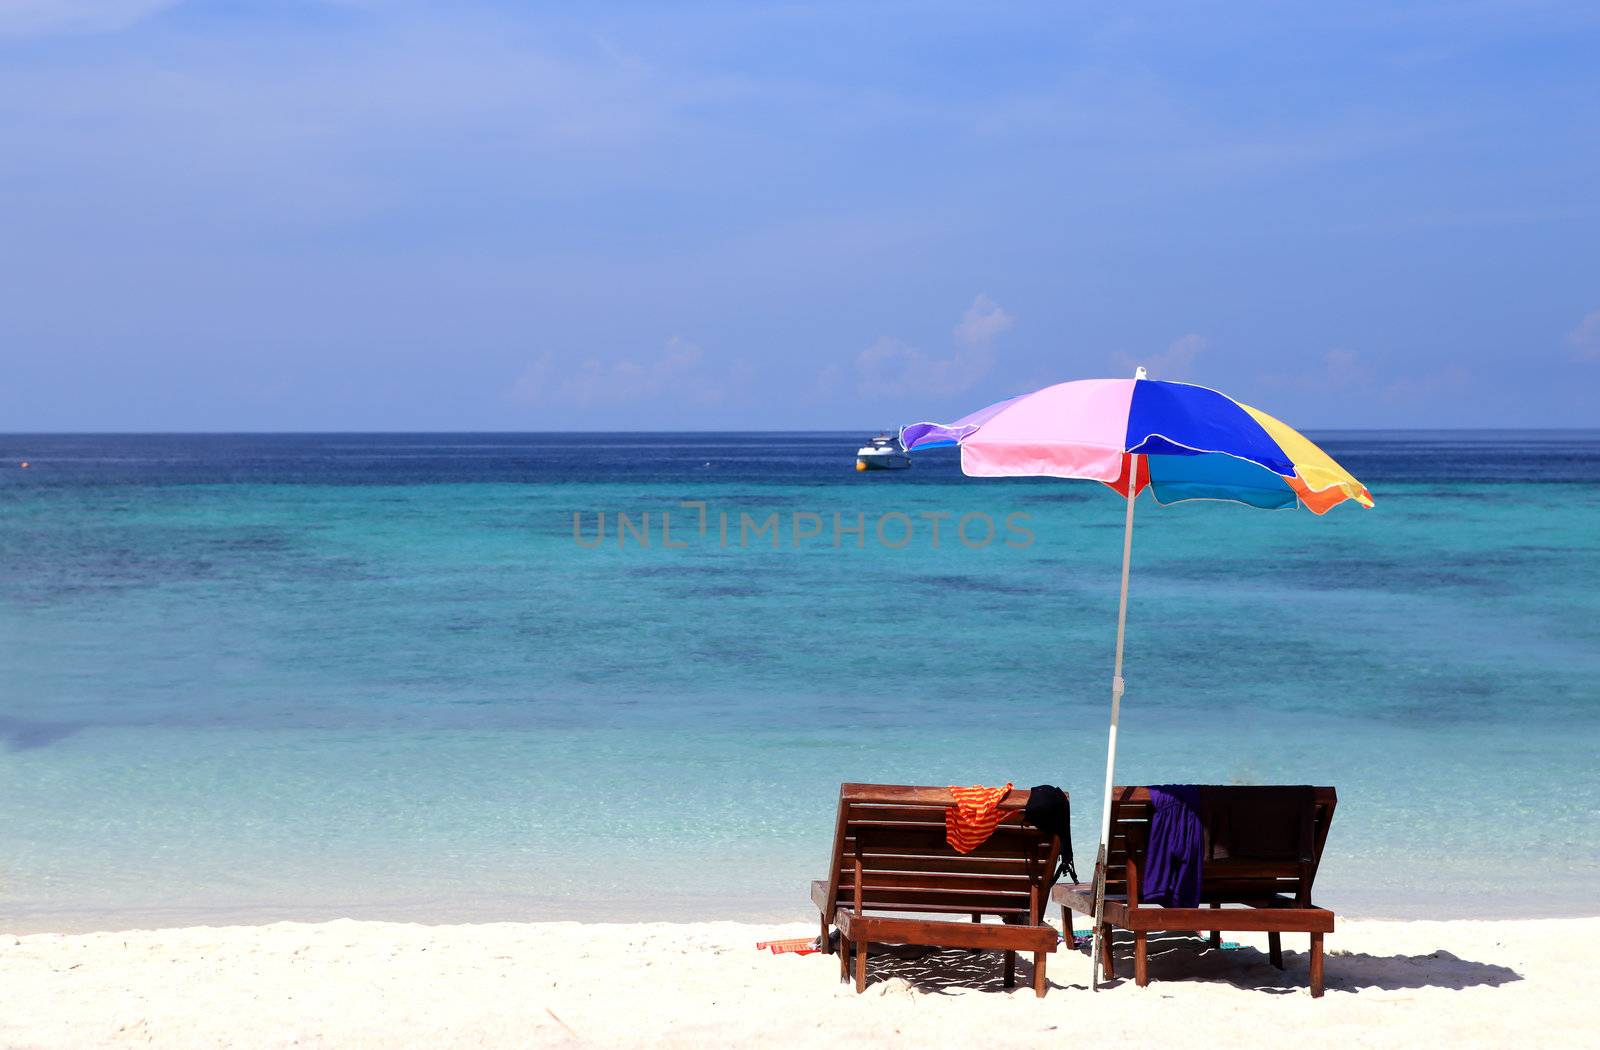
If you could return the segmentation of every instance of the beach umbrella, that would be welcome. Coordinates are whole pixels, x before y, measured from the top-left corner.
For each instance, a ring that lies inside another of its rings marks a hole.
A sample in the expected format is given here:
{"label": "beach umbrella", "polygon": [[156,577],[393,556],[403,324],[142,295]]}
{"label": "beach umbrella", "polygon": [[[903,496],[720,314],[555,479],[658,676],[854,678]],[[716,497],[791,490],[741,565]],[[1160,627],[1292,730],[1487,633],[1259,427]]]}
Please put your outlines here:
{"label": "beach umbrella", "polygon": [[1319,515],[1347,499],[1371,508],[1370,491],[1316,445],[1278,419],[1204,386],[1148,379],[1142,367],[1132,379],[1089,379],[1058,384],[996,403],[947,424],[924,422],[901,427],[901,444],[909,451],[959,445],[963,473],[983,477],[1041,476],[1101,481],[1125,498],[1126,510],[1102,817],[1096,867],[1091,987],[1097,987],[1107,851],[1120,705],[1124,690],[1123,655],[1135,502],[1146,488],[1160,505],[1192,500],[1223,500],[1265,509],[1306,508]]}

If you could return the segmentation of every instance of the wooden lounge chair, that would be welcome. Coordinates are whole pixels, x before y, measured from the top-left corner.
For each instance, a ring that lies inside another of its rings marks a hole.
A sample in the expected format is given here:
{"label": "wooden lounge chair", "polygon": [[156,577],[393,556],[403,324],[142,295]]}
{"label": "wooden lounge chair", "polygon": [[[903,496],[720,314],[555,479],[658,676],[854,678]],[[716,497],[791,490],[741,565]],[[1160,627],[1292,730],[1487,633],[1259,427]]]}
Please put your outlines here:
{"label": "wooden lounge chair", "polygon": [[[953,804],[949,788],[844,783],[842,787],[828,879],[813,882],[811,895],[821,914],[822,946],[829,951],[830,923],[838,927],[841,980],[847,979],[853,950],[856,992],[865,990],[869,943],[874,942],[1005,951],[1004,984],[1014,985],[1016,952],[1033,952],[1033,986],[1038,997],[1046,994],[1045,955],[1056,950],[1059,934],[1044,921],[1049,882],[1060,848],[1059,839],[1020,822],[1030,791],[1014,789],[1000,803],[1005,816],[993,835],[970,854],[957,853],[946,842],[945,810]],[[961,921],[926,917],[941,914],[962,916]],[[983,923],[985,915],[999,917],[1001,923]]]}
{"label": "wooden lounge chair", "polygon": [[[1334,930],[1334,913],[1311,904],[1311,890],[1337,799],[1333,787],[1314,788],[1301,856],[1296,860],[1267,862],[1243,859],[1209,859],[1204,862],[1200,908],[1170,908],[1140,903],[1140,873],[1148,838],[1152,807],[1147,787],[1117,787],[1113,789],[1112,823],[1101,954],[1105,979],[1115,976],[1110,946],[1113,927],[1133,932],[1135,982],[1142,987],[1148,984],[1147,939],[1150,931],[1210,932],[1210,945],[1220,947],[1222,930],[1268,932],[1271,963],[1282,970],[1281,932],[1310,933],[1310,990],[1313,997],[1323,996],[1323,937]],[[1050,898],[1062,908],[1063,924],[1070,930],[1072,911],[1093,917],[1093,883],[1056,886]]]}

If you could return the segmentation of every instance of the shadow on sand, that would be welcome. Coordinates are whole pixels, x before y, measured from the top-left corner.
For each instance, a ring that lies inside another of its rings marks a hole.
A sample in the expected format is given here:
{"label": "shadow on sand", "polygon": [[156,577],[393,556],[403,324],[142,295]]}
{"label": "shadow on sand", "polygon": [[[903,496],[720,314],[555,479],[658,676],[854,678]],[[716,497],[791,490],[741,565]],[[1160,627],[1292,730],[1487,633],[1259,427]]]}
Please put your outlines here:
{"label": "shadow on sand", "polygon": [[[1149,943],[1150,992],[1169,981],[1218,981],[1265,994],[1305,993],[1308,985],[1308,953],[1284,945],[1284,970],[1275,969],[1264,952],[1251,947],[1223,950],[1211,948],[1205,938],[1176,934],[1153,934]],[[1442,950],[1423,955],[1380,956],[1361,953],[1343,953],[1331,945],[1325,959],[1326,991],[1359,994],[1364,991],[1496,986],[1524,979],[1506,966],[1463,959]],[[927,949],[873,944],[869,956],[868,989],[897,978],[920,993],[941,994],[956,988],[1003,992],[1003,953]],[[1086,950],[1061,950],[1047,958],[1049,989],[1088,989],[1089,962]],[[1101,988],[1132,987],[1132,947],[1125,934],[1118,937],[1114,951],[1116,977]],[[1031,956],[1019,952],[1015,990],[1031,996]]]}

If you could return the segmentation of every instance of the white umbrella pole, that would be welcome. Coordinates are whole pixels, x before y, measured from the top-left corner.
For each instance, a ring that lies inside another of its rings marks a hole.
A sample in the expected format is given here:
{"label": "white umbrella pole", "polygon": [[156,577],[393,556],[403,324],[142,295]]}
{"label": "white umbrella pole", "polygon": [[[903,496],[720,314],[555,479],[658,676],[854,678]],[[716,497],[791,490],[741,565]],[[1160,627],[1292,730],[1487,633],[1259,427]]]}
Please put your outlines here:
{"label": "white umbrella pole", "polygon": [[1106,869],[1110,831],[1112,794],[1120,703],[1125,688],[1122,673],[1132,537],[1139,457],[1135,455],[1129,459],[1128,490],[1120,594],[1112,688],[1112,697],[1100,840],[1095,870],[1094,903],[1091,961],[1091,988],[1097,991],[1100,968],[1101,951],[1110,951],[1110,946],[1101,943]]}

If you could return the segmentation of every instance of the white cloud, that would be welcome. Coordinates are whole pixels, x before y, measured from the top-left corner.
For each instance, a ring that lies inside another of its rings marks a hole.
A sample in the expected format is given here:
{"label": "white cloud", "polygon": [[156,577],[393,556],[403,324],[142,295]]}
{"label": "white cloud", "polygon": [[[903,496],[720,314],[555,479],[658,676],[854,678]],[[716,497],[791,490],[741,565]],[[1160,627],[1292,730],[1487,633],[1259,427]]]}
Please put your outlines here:
{"label": "white cloud", "polygon": [[1371,369],[1358,353],[1342,348],[1336,348],[1324,354],[1322,376],[1328,386],[1335,389],[1346,389],[1363,386],[1370,382],[1372,375]]}
{"label": "white cloud", "polygon": [[[857,355],[854,364],[858,392],[867,398],[908,394],[946,396],[965,392],[991,372],[996,362],[995,338],[1013,325],[1013,317],[986,295],[978,294],[952,332],[956,345],[950,355],[937,357],[892,337],[883,336]],[[837,367],[830,365],[822,371],[821,382],[830,386],[838,380]]]}
{"label": "white cloud", "polygon": [[1000,334],[1012,327],[1015,319],[987,295],[980,292],[969,307],[953,331],[957,341],[968,346],[980,346],[989,344]]}
{"label": "white cloud", "polygon": [[1468,387],[1470,378],[1466,369],[1458,365],[1449,365],[1430,371],[1410,373],[1393,380],[1383,387],[1381,395],[1386,402],[1414,408],[1433,408],[1441,398],[1455,397]]}
{"label": "white cloud", "polygon": [[749,366],[739,363],[725,374],[706,368],[702,348],[688,340],[675,335],[666,341],[660,353],[640,358],[624,358],[604,361],[596,357],[585,358],[574,368],[564,368],[562,357],[546,350],[521,373],[509,389],[509,397],[515,402],[531,405],[584,408],[655,401],[670,401],[676,404],[714,404],[725,398],[730,382],[746,379]]}
{"label": "white cloud", "polygon": [[1427,409],[1440,402],[1457,399],[1471,387],[1471,374],[1461,365],[1448,364],[1399,372],[1381,362],[1375,364],[1357,352],[1342,348],[1335,348],[1326,352],[1316,364],[1300,371],[1269,374],[1258,379],[1262,388],[1311,398],[1326,410],[1357,409],[1364,402],[1377,398],[1388,404],[1406,406],[1408,418],[1420,409]]}
{"label": "white cloud", "polygon": [[1572,359],[1579,362],[1600,361],[1600,309],[1588,314],[1568,336],[1566,341],[1572,350]]}
{"label": "white cloud", "polygon": [[950,395],[966,391],[993,368],[994,356],[988,347],[959,349],[947,357],[932,357],[921,350],[890,337],[882,337],[857,355],[855,365],[859,392],[866,396],[910,394]]}
{"label": "white cloud", "polygon": [[1188,333],[1174,340],[1164,352],[1137,359],[1125,353],[1113,354],[1114,367],[1124,375],[1130,378],[1136,368],[1142,366],[1147,368],[1150,379],[1177,381],[1187,381],[1193,378],[1195,362],[1198,356],[1209,348],[1209,341],[1198,333]]}
{"label": "white cloud", "polygon": [[1269,373],[1261,376],[1259,382],[1263,388],[1300,393],[1321,394],[1340,392],[1371,391],[1378,378],[1375,370],[1367,359],[1357,352],[1342,347],[1328,350],[1315,364],[1298,371]]}
{"label": "white cloud", "polygon": [[0,0],[0,37],[24,37],[66,33],[102,32],[122,28],[162,10],[177,6],[182,0]]}

